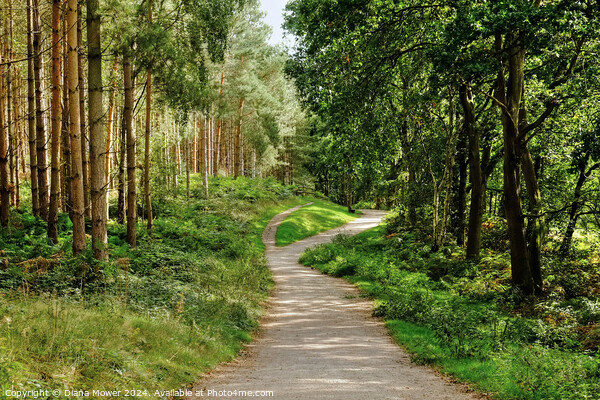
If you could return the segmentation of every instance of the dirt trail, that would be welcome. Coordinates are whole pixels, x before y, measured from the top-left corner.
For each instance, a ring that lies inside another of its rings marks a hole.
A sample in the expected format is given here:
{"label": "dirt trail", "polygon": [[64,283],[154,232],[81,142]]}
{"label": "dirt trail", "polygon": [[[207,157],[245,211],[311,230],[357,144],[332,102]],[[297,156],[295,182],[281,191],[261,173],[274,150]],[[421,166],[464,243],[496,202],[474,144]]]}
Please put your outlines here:
{"label": "dirt trail", "polygon": [[[361,217],[341,227],[281,248],[275,247],[275,233],[278,225],[293,209],[274,217],[265,230],[262,240],[266,243],[268,261],[276,283],[268,314],[262,321],[262,333],[237,360],[218,368],[196,385],[195,390],[204,390],[202,399],[208,397],[208,390],[212,390],[213,398],[249,398],[239,391],[253,392],[272,391],[274,396],[264,398],[288,400],[297,399],[337,399],[341,400],[402,399],[474,399],[474,396],[461,392],[460,388],[445,381],[429,369],[411,364],[409,356],[393,342],[382,323],[371,316],[372,303],[360,297],[358,290],[344,280],[323,275],[319,271],[297,264],[298,257],[306,248],[329,241],[339,233],[353,235],[379,224],[385,213],[376,211],[365,211]],[[216,396],[215,392],[231,392],[231,396]]]}

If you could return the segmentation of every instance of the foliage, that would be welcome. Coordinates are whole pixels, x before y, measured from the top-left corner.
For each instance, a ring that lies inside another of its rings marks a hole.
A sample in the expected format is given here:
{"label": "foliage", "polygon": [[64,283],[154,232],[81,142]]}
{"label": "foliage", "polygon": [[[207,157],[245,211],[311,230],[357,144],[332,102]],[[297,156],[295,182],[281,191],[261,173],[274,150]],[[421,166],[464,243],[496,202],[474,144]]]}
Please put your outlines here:
{"label": "foliage", "polygon": [[[426,232],[405,229],[397,214],[392,214],[387,226],[376,228],[352,238],[340,237],[331,244],[319,246],[302,254],[301,262],[315,267],[328,274],[346,277],[376,299],[375,315],[384,317],[393,336],[412,353],[414,362],[440,365],[445,372],[471,383],[479,389],[504,399],[568,399],[593,398],[599,389],[597,375],[600,367],[597,326],[599,294],[590,292],[572,294],[558,287],[576,276],[583,263],[559,270],[552,269],[551,279],[556,286],[547,297],[523,303],[516,302],[509,280],[510,262],[507,253],[488,252],[477,265],[463,260],[464,254],[460,247],[449,249],[444,253],[431,253]],[[595,287],[595,281],[589,279],[600,271],[596,263],[589,271],[596,271],[577,281],[576,287]]]}
{"label": "foliage", "polygon": [[46,244],[45,224],[25,213],[12,220],[17,226],[0,234],[3,248],[0,264],[0,345],[3,349],[0,358],[0,375],[9,375],[9,384],[25,384],[47,389],[60,388],[81,389],[102,387],[106,390],[127,387],[143,389],[177,387],[192,382],[199,373],[233,357],[257,326],[261,305],[273,286],[258,244],[262,230],[277,208],[288,207],[302,202],[293,193],[293,188],[282,185],[271,178],[265,180],[212,178],[210,198],[205,199],[199,177],[193,176],[191,200],[184,202],[184,196],[164,196],[157,204],[160,211],[150,237],[140,226],[138,248],[132,249],[127,245],[125,228],[114,223],[109,226],[110,261],[104,263],[96,261],[87,253],[75,258],[70,255],[69,236],[62,235],[58,245]]}

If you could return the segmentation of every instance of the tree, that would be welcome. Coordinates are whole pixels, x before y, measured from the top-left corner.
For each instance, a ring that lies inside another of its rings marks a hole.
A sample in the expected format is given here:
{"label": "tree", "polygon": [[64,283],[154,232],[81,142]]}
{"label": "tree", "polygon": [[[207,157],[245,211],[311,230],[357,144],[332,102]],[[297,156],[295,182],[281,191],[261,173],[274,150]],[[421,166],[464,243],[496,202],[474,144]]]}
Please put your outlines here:
{"label": "tree", "polygon": [[134,81],[131,60],[128,50],[125,50],[123,57],[124,100],[124,126],[126,141],[127,175],[127,241],[131,247],[135,247],[137,242],[136,237],[137,209],[136,164],[136,148],[135,144],[136,140],[134,129],[133,113],[134,103]]}
{"label": "tree", "polygon": [[43,99],[43,93],[42,62],[41,58],[42,48],[42,31],[39,4],[39,0],[33,0],[33,67],[35,87],[35,96],[36,150],[37,170],[39,205],[39,214],[42,219],[46,221],[48,220],[49,203],[48,198],[47,156],[46,146],[45,123]]}
{"label": "tree", "polygon": [[[152,91],[152,68],[150,64],[147,69],[146,92],[146,122],[144,153],[144,191],[147,213],[147,228],[149,232],[151,232],[153,220],[152,205],[150,193],[150,146],[151,124],[151,119],[152,115],[151,111]],[[152,4],[151,0],[148,0],[148,23],[152,25]]]}
{"label": "tree", "polygon": [[71,158],[71,196],[73,231],[73,253],[78,254],[85,249],[86,245],[85,232],[85,213],[84,198],[85,194],[83,190],[82,144],[80,126],[80,114],[78,66],[79,58],[77,43],[77,31],[78,7],[77,0],[67,0],[67,46],[68,50],[67,61],[67,80],[69,100],[69,123]]}
{"label": "tree", "polygon": [[7,133],[7,123],[5,113],[6,101],[4,76],[5,76],[4,55],[4,49],[0,47],[0,225],[5,228],[9,222],[10,198],[9,181],[8,158],[9,153],[8,150],[9,139]]}
{"label": "tree", "polygon": [[107,216],[105,162],[106,140],[104,136],[104,117],[102,101],[102,61],[100,29],[100,16],[98,8],[99,4],[98,0],[87,0],[87,26],[88,58],[88,96],[89,114],[88,119],[90,127],[90,166],[91,178],[90,182],[91,192],[92,240],[92,248],[96,259],[103,260],[108,257],[107,248]]}
{"label": "tree", "polygon": [[36,116],[35,93],[34,65],[33,26],[33,0],[28,0],[27,5],[27,38],[28,72],[27,78],[28,86],[27,98],[28,108],[28,134],[29,152],[32,204],[33,213],[36,217],[40,215],[40,208],[38,184],[38,171],[36,145]]}
{"label": "tree", "polygon": [[62,50],[60,26],[62,13],[60,0],[53,0],[52,7],[52,89],[51,112],[51,178],[50,199],[48,219],[48,236],[54,243],[58,243],[58,213],[60,197],[60,141],[62,125],[61,83],[62,73],[61,56]]}

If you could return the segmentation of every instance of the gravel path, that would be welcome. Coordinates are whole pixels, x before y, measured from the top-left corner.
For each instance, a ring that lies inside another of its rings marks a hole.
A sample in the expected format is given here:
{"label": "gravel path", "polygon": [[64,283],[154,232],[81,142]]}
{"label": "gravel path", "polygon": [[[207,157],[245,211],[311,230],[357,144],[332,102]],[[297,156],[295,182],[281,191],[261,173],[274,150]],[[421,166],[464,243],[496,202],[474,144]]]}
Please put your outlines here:
{"label": "gravel path", "polygon": [[[380,320],[371,317],[372,303],[362,298],[355,287],[344,280],[323,275],[317,271],[297,263],[300,254],[307,248],[330,240],[339,233],[353,235],[378,225],[385,213],[377,211],[365,211],[361,217],[341,227],[281,248],[275,247],[275,234],[278,224],[297,207],[276,216],[268,225],[262,238],[266,245],[268,261],[276,283],[267,315],[261,320],[262,330],[256,339],[238,359],[215,370],[196,385],[195,391],[203,390],[201,398],[237,398],[250,397],[246,392],[252,392],[252,397],[288,400],[297,399],[338,399],[342,400],[401,399],[476,399],[472,395],[464,393],[460,388],[445,381],[429,369],[411,364],[409,356],[394,343]],[[262,391],[272,391],[272,396],[260,396]]]}

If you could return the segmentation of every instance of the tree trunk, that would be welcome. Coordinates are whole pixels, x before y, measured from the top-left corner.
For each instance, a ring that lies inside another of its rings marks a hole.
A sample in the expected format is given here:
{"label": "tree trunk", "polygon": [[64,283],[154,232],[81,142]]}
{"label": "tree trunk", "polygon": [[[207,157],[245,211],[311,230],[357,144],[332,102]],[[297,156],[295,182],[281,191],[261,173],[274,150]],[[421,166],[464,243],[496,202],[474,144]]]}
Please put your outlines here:
{"label": "tree trunk", "polygon": [[43,96],[42,87],[43,80],[42,75],[41,42],[42,38],[41,25],[41,20],[39,6],[39,0],[33,0],[33,57],[35,89],[35,98],[36,142],[37,173],[38,185],[39,207],[39,214],[42,219],[48,221],[48,187],[47,168],[46,141],[44,121],[44,109],[42,100]]}
{"label": "tree trunk", "polygon": [[84,67],[85,61],[83,43],[82,20],[82,0],[79,0],[77,27],[78,55],[78,65],[79,95],[80,107],[79,105],[81,130],[82,150],[82,170],[83,180],[84,202],[84,209],[85,217],[90,218],[91,216],[90,197],[89,172],[89,166],[88,149],[90,140],[88,133],[88,128],[86,124],[85,101],[85,90]]}
{"label": "tree trunk", "polygon": [[33,11],[32,0],[28,0],[27,5],[27,28],[28,32],[27,39],[28,67],[28,74],[27,78],[28,86],[28,138],[29,150],[30,172],[31,189],[32,195],[32,211],[35,216],[39,216],[40,212],[38,188],[37,167],[36,139],[35,124],[35,96],[34,69],[33,56],[34,52],[33,47]]}
{"label": "tree trunk", "polygon": [[[15,184],[15,206],[18,210],[20,207],[20,180],[19,161],[23,159],[21,158],[22,144],[21,136],[22,126],[22,120],[23,114],[20,106],[21,106],[20,86],[21,86],[20,74],[17,68],[15,66],[14,73],[13,82],[17,82],[13,86],[13,103],[14,117],[16,122],[14,132],[13,130],[14,142],[14,149],[10,152],[14,153]],[[11,56],[14,60],[14,51]],[[11,33],[12,31],[12,22],[11,24]]]}
{"label": "tree trunk", "polygon": [[[61,140],[62,160],[62,170],[61,185],[62,183],[61,198],[63,212],[68,212],[72,221],[73,218],[71,196],[71,154],[69,117],[70,113],[69,108],[69,101],[68,78],[67,74],[68,70],[68,49],[66,45],[63,46],[63,81],[62,102],[63,106],[62,115],[62,135]],[[67,35],[66,9],[63,9],[63,44]]]}
{"label": "tree trunk", "polygon": [[207,134],[206,123],[202,124],[201,141],[201,169],[203,176],[203,185],[205,194],[205,198],[208,199],[209,195],[208,177],[207,158]]}
{"label": "tree trunk", "polygon": [[14,116],[13,101],[13,84],[12,79],[13,77],[12,70],[15,69],[12,64],[14,52],[12,48],[13,44],[13,28],[12,1],[8,0],[8,16],[5,27],[5,35],[6,39],[5,46],[5,60],[10,63],[6,66],[6,115],[6,123],[9,151],[7,155],[9,158],[9,170],[10,174],[9,193],[12,205],[16,205],[15,196],[15,189],[14,185],[15,181],[15,144],[14,131],[15,133],[18,119]]}
{"label": "tree trunk", "polygon": [[8,145],[9,140],[6,127],[10,121],[6,121],[5,110],[5,100],[6,98],[4,77],[5,71],[3,50],[0,46],[0,225],[4,227],[8,226],[9,221],[10,201],[9,179],[8,158]]}
{"label": "tree trunk", "polygon": [[466,202],[467,168],[468,164],[467,157],[467,133],[464,127],[461,131],[457,145],[458,180],[456,183],[454,192],[455,200],[455,211],[453,215],[452,223],[458,246],[463,246],[465,243],[465,219]]}
{"label": "tree trunk", "polygon": [[98,0],[87,0],[87,31],[88,53],[88,93],[90,145],[91,179],[91,200],[92,246],[94,257],[99,260],[104,260],[108,258],[107,247],[107,209],[106,200],[105,151],[106,146],[103,125],[102,88],[102,58],[101,48],[99,2]]}
{"label": "tree trunk", "polygon": [[52,7],[52,87],[51,110],[51,177],[50,200],[48,222],[48,236],[54,243],[58,243],[58,213],[60,197],[60,141],[62,130],[61,80],[62,76],[61,62],[62,49],[60,25],[61,19],[61,0],[53,0]]}
{"label": "tree trunk", "polygon": [[467,134],[469,145],[469,169],[470,179],[472,187],[471,192],[471,200],[469,214],[467,240],[466,258],[470,260],[476,260],[480,257],[481,237],[481,231],[483,208],[483,193],[484,195],[480,153],[480,140],[479,133],[475,128],[475,120],[473,98],[470,87],[463,85],[460,91],[460,98],[463,109],[465,122],[465,129]]}
{"label": "tree trunk", "polygon": [[521,145],[521,160],[524,180],[526,185],[529,202],[529,211],[530,215],[527,220],[527,227],[526,232],[528,244],[529,265],[534,284],[534,289],[537,294],[541,294],[543,285],[541,267],[541,250],[545,236],[546,226],[545,218],[541,209],[541,193],[539,187],[537,176],[532,158],[525,141]]}
{"label": "tree trunk", "polygon": [[[144,191],[147,213],[147,229],[149,234],[151,233],[153,221],[152,205],[151,201],[150,190],[150,145],[151,123],[151,102],[152,80],[152,68],[148,67],[147,73],[146,98],[146,116],[144,158]],[[152,4],[151,0],[148,0],[148,20],[149,24],[152,24]]]}
{"label": "tree trunk", "polygon": [[68,0],[67,24],[68,28],[67,38],[68,52],[68,61],[67,68],[68,72],[69,106],[69,121],[71,149],[71,171],[72,175],[71,186],[71,192],[73,232],[73,253],[76,255],[86,248],[84,205],[83,179],[82,162],[82,147],[79,104],[78,77],[78,64],[77,31],[78,7],[77,0]]}
{"label": "tree trunk", "polygon": [[[507,220],[510,245],[512,284],[525,295],[533,294],[534,290],[533,278],[529,264],[528,250],[524,234],[524,223],[520,195],[520,147],[518,142],[518,125],[520,105],[524,78],[524,68],[525,50],[517,44],[509,43],[510,47],[508,51],[508,82],[505,82],[504,72],[500,71],[498,77],[497,97],[501,104],[501,120],[503,128],[504,150],[504,209]],[[507,35],[512,41],[517,41],[517,34]],[[497,38],[497,46],[501,39]]]}
{"label": "tree trunk", "polygon": [[242,154],[241,153],[241,139],[242,119],[244,103],[244,98],[241,98],[239,102],[239,108],[238,113],[239,111],[238,122],[236,128],[234,148],[234,178],[236,178],[242,174],[241,159]]}
{"label": "tree trunk", "polygon": [[[152,87],[151,82],[151,69],[149,68],[147,72],[146,113],[145,140],[144,169],[144,192],[147,211],[147,229],[149,233],[152,228],[153,215],[152,210],[152,206],[150,192],[150,145],[151,123],[151,91]],[[151,13],[149,10],[149,19],[151,22]]]}
{"label": "tree trunk", "polygon": [[125,204],[125,170],[126,148],[126,133],[125,114],[125,110],[123,107],[120,130],[119,147],[118,173],[117,180],[117,192],[118,196],[117,215],[117,222],[120,224],[124,224],[126,215]]}
{"label": "tree trunk", "polygon": [[129,54],[125,54],[123,60],[124,82],[124,108],[127,152],[127,241],[131,247],[136,247],[137,198],[136,175],[136,157],[135,136],[133,119],[134,97],[134,84],[132,74],[132,66]]}

